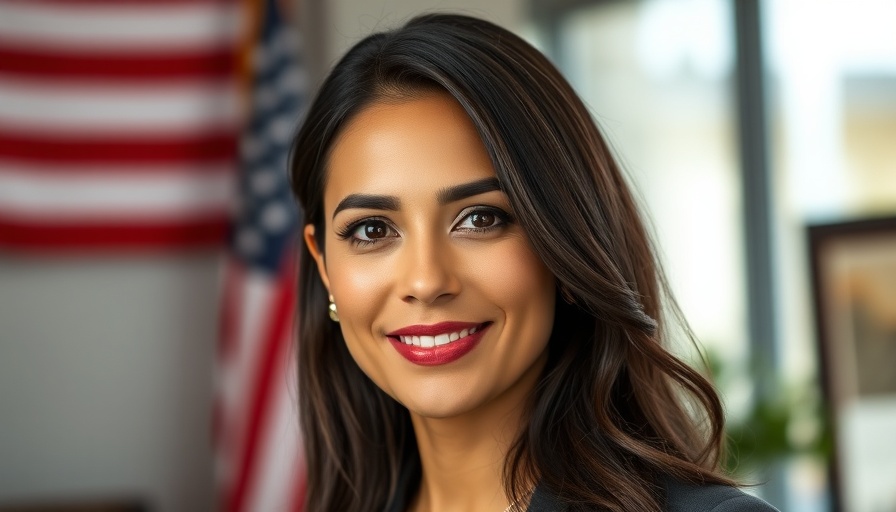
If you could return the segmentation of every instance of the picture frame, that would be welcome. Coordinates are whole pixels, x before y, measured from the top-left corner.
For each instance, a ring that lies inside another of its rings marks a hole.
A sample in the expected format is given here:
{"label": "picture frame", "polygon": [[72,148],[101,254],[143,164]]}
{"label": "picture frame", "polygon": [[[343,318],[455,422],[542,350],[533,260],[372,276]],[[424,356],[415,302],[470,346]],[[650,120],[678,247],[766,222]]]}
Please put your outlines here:
{"label": "picture frame", "polygon": [[855,512],[896,512],[896,417],[896,215],[811,225],[808,230],[813,306],[821,383],[834,445],[831,457],[831,484],[834,509]]}

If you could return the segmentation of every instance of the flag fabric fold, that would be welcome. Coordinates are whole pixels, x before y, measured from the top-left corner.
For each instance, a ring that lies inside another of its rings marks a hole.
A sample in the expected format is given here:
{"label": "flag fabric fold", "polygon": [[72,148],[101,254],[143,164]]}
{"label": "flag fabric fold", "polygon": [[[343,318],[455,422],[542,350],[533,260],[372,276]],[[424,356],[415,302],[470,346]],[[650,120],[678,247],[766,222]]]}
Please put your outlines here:
{"label": "flag fabric fold", "polygon": [[70,2],[59,0],[8,0],[0,4],[0,249],[53,253],[100,249],[116,251],[220,246],[224,243],[235,191],[237,145],[240,117],[236,67],[243,4],[233,0],[154,1],[150,0]]}
{"label": "flag fabric fold", "polygon": [[[223,277],[220,339],[216,359],[217,392],[214,407],[214,435],[219,509],[231,512],[301,511],[304,490],[304,467],[298,426],[294,347],[296,235],[301,219],[290,193],[286,172],[288,149],[305,101],[306,75],[298,60],[299,40],[272,0],[5,0],[0,3],[0,250],[60,254],[100,251],[109,254],[203,247],[226,250]],[[246,36],[247,19],[256,20],[251,37]]]}
{"label": "flag fabric fold", "polygon": [[221,509],[230,512],[301,511],[304,489],[304,469],[298,425],[293,322],[296,298],[295,253],[300,216],[291,195],[286,169],[290,143],[304,104],[305,72],[298,64],[299,40],[279,12],[277,1],[256,2],[260,22],[255,43],[248,53],[248,103],[250,115],[240,142],[240,167],[237,214],[232,221],[223,299],[221,336],[218,358],[218,393],[216,407],[216,447]]}

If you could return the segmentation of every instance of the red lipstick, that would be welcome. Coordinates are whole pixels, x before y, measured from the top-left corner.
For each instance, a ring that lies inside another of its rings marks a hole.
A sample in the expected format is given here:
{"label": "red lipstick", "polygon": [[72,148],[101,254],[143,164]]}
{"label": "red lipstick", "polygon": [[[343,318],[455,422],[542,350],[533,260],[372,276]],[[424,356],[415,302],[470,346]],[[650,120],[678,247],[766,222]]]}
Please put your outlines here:
{"label": "red lipstick", "polygon": [[[414,364],[425,366],[436,366],[450,363],[459,359],[471,351],[479,342],[491,323],[447,322],[442,322],[437,324],[427,325],[415,325],[402,328],[387,334],[392,345],[398,353]],[[449,336],[454,333],[460,335],[467,331],[466,335],[444,343],[444,338],[440,339],[444,344],[425,346],[405,343],[402,339],[412,338]],[[475,329],[473,333],[468,332]]]}

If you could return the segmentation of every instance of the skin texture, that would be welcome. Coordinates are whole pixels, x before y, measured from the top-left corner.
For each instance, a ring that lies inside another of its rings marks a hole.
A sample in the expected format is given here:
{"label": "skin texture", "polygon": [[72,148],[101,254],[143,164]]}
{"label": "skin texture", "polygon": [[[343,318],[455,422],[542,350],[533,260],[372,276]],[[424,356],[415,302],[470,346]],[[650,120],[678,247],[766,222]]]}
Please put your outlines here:
{"label": "skin texture", "polygon": [[[554,277],[532,250],[524,231],[514,221],[508,199],[497,189],[446,202],[438,196],[447,188],[495,178],[495,172],[478,134],[461,106],[446,93],[428,92],[410,99],[381,101],[368,106],[350,120],[331,151],[324,197],[325,253],[316,245],[313,225],[305,226],[305,239],[326,287],[335,299],[346,344],[357,364],[380,388],[410,410],[423,466],[423,480],[412,510],[501,511],[508,503],[501,486],[501,470],[507,447],[519,430],[521,413],[543,367],[554,318],[555,284]],[[477,347],[459,359],[444,365],[422,366],[409,362],[396,351],[386,334],[410,325],[428,325],[448,321],[490,323]],[[390,196],[390,208],[353,207],[335,211],[340,203],[352,194]]]}

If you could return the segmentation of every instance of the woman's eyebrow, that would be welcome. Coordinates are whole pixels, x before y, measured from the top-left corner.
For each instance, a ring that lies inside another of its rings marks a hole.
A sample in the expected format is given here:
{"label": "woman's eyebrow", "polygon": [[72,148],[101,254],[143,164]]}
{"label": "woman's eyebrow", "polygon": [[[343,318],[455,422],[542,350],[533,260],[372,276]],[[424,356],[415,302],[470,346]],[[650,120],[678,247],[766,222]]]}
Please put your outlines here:
{"label": "woman's eyebrow", "polygon": [[360,194],[350,194],[340,201],[336,207],[333,214],[333,218],[342,210],[354,208],[395,211],[400,210],[400,199],[395,196]]}
{"label": "woman's eyebrow", "polygon": [[[490,177],[484,179],[443,188],[437,192],[437,201],[441,204],[446,204],[491,191],[501,190],[500,183],[497,178]],[[343,210],[355,208],[364,209],[399,211],[401,202],[397,196],[362,194],[350,194],[340,201],[334,210],[333,217]]]}
{"label": "woman's eyebrow", "polygon": [[437,195],[437,199],[440,204],[446,204],[464,199],[476,195],[501,189],[500,183],[498,179],[493,177],[448,187],[440,189]]}

